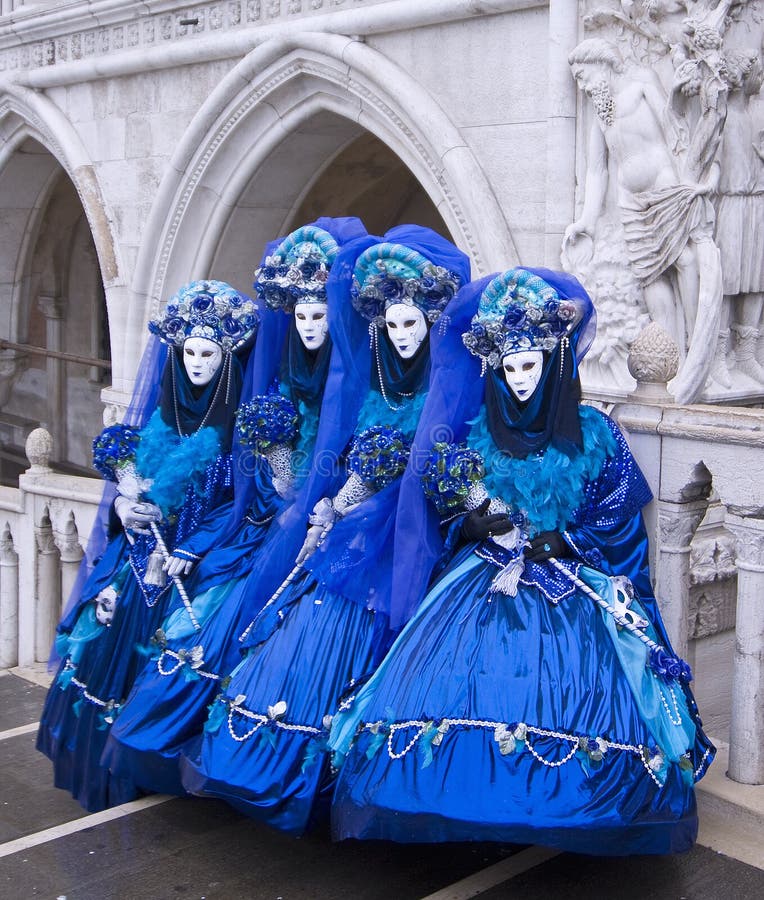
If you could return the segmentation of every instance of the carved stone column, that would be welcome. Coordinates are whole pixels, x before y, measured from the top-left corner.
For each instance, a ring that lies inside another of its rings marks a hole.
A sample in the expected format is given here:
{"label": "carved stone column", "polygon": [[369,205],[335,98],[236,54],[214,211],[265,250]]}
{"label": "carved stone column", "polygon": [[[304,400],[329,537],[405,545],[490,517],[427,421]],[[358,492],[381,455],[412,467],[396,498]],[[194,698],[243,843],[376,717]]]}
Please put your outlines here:
{"label": "carved stone column", "polygon": [[0,668],[7,668],[18,665],[18,556],[15,551],[9,524],[7,522],[0,538]]}
{"label": "carved stone column", "polygon": [[740,516],[729,511],[725,523],[736,538],[737,568],[736,648],[734,661],[729,768],[729,777],[736,781],[748,784],[764,784],[764,617],[762,613],[762,598],[764,594],[764,519]]}
{"label": "carved stone column", "polygon": [[63,532],[60,536],[58,544],[60,553],[61,565],[61,614],[63,614],[64,608],[73,589],[78,575],[80,564],[84,554],[80,544],[78,531],[73,512],[70,512]]}
{"label": "carved stone column", "polygon": [[36,577],[35,650],[35,660],[41,662],[48,661],[61,611],[61,587],[59,563],[59,552],[55,542],[49,512],[46,506],[39,525],[35,526],[35,534],[37,554]]}
{"label": "carved stone column", "polygon": [[[61,359],[48,358],[46,362],[48,426],[55,439],[59,459],[66,459],[66,400],[65,391],[66,383],[64,363]],[[46,320],[46,346],[48,350],[63,351],[63,304],[60,298],[52,295],[40,294],[38,298],[38,305]]]}
{"label": "carved stone column", "polygon": [[684,502],[657,501],[658,517],[658,542],[656,558],[656,595],[667,630],[675,651],[692,665],[692,660],[688,658],[689,636],[690,542],[707,509],[707,499]]}

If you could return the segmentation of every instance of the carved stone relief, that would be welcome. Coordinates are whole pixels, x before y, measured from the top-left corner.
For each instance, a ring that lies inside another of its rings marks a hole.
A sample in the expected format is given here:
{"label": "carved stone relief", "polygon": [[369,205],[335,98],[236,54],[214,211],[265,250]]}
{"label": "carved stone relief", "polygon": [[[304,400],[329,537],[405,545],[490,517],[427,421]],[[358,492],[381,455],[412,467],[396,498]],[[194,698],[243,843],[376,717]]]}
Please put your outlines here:
{"label": "carved stone relief", "polygon": [[764,167],[761,138],[764,121],[760,107],[762,16],[760,0],[590,0],[584,22],[587,36],[569,55],[570,69],[583,94],[586,161],[581,213],[566,231],[562,249],[563,265],[575,272],[590,289],[599,308],[599,340],[592,349],[587,377],[594,387],[616,383],[626,392],[633,386],[625,370],[626,351],[649,317],[677,343],[682,362],[669,388],[677,401],[728,400],[764,394],[764,372],[758,358],[764,290]]}
{"label": "carved stone relief", "polygon": [[[66,31],[66,24],[54,26],[56,32],[52,37],[5,49],[0,40],[0,71],[51,65],[60,62],[110,54],[162,42],[191,38],[206,33],[317,14],[344,6],[345,0],[217,0],[217,2],[201,3],[190,8],[185,4],[178,2],[178,12],[172,15],[165,12],[146,15],[145,4],[125,3],[125,23],[112,25],[98,29],[59,34],[59,29]],[[353,0],[354,4],[374,5],[387,0]],[[139,26],[133,19],[139,14],[143,22]],[[13,42],[18,41],[18,35],[13,32]],[[196,24],[181,24],[196,19]]]}

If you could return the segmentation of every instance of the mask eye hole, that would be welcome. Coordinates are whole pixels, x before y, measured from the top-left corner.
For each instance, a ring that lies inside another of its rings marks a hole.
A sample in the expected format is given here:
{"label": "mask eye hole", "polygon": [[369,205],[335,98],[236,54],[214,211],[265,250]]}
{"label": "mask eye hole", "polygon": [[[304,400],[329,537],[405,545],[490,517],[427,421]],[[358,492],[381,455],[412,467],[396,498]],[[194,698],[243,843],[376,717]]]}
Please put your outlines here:
{"label": "mask eye hole", "polygon": [[522,369],[525,373],[526,372],[530,371],[535,368],[535,363],[528,362],[528,363],[523,364]]}
{"label": "mask eye hole", "polygon": [[416,324],[416,319],[407,319],[404,323],[404,327],[407,328],[413,328]]}

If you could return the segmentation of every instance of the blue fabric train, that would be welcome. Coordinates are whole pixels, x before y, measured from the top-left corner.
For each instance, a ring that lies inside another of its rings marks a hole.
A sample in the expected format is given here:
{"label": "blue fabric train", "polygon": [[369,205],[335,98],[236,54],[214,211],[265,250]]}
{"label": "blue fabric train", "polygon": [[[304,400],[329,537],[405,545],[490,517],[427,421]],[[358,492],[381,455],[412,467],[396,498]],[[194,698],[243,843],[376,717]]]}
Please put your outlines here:
{"label": "blue fabric train", "polygon": [[333,836],[411,841],[485,840],[546,845],[575,852],[618,855],[682,851],[690,847],[698,830],[693,785],[714,758],[688,687],[689,668],[673,655],[649,582],[647,539],[640,510],[652,495],[616,424],[605,415],[579,403],[578,362],[592,339],[594,320],[591,302],[575,278],[545,270],[517,269],[463,288],[450,310],[449,334],[442,340],[421,428],[449,436],[423,457],[424,492],[410,492],[406,512],[408,528],[422,534],[407,576],[415,588],[435,573],[435,581],[418,609],[411,594],[400,594],[392,613],[406,625],[373,676],[334,718],[329,741],[340,769],[332,807]]}
{"label": "blue fabric train", "polygon": [[[243,401],[238,414],[234,452],[236,480],[234,501],[203,524],[179,551],[196,564],[184,584],[192,600],[193,621],[176,592],[171,611],[152,641],[149,658],[111,731],[103,760],[117,777],[128,777],[145,789],[178,794],[185,793],[180,780],[179,760],[182,750],[203,728],[208,705],[220,690],[220,680],[238,663],[240,646],[237,639],[258,609],[259,594],[247,587],[250,572],[261,589],[287,574],[267,551],[265,568],[258,566],[265,541],[298,545],[280,525],[285,518],[305,518],[307,501],[300,492],[314,456],[322,401],[339,402],[339,398],[324,393],[327,380],[334,369],[333,385],[342,375],[342,363],[329,335],[322,341],[317,332],[325,328],[327,315],[326,279],[342,246],[366,235],[359,219],[319,219],[269,246],[255,275],[255,289],[263,307],[259,340],[245,375]],[[333,452],[324,432],[317,448],[323,455]]]}
{"label": "blue fabric train", "polygon": [[[247,654],[212,707],[201,742],[184,762],[183,781],[190,792],[222,797],[242,811],[288,832],[302,833],[318,810],[317,802],[328,781],[327,722],[345,694],[370,673],[389,642],[388,627],[400,475],[426,394],[429,376],[429,322],[434,321],[469,274],[468,259],[452,245],[429,229],[402,225],[388,233],[383,241],[368,241],[361,256],[352,244],[341,253],[326,289],[330,298],[336,293],[340,318],[333,335],[344,357],[356,357],[346,368],[355,376],[349,389],[364,397],[363,387],[372,384],[354,423],[355,437],[337,474],[339,479],[321,494],[310,515],[310,525],[295,570],[246,630]],[[357,365],[357,341],[367,341],[367,319],[372,319],[372,368]]]}
{"label": "blue fabric train", "polygon": [[[230,440],[242,379],[242,363],[259,320],[256,304],[220,281],[199,281],[186,286],[170,300],[161,318],[151,323],[150,346],[145,357],[148,371],[142,372],[127,424],[137,428],[120,430],[121,438],[104,436],[95,443],[96,463],[116,484],[116,492],[105,495],[111,518],[109,543],[102,541],[100,517],[89,548],[106,545],[88,577],[78,583],[76,596],[58,628],[57,651],[61,660],[56,678],[47,695],[36,746],[53,760],[55,785],[68,790],[86,809],[94,811],[135,798],[140,790],[132,778],[112,776],[100,760],[105,741],[143,661],[135,646],[148,642],[166,613],[171,587],[163,572],[164,549],[189,541],[202,523],[230,502],[233,482]],[[157,353],[160,341],[170,350]]]}

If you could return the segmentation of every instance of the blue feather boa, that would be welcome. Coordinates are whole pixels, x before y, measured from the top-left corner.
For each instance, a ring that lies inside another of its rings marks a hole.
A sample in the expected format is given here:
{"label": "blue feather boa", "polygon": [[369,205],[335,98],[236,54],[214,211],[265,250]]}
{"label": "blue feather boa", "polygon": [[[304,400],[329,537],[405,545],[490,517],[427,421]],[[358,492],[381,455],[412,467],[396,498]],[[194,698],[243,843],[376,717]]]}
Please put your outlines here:
{"label": "blue feather boa", "polygon": [[390,426],[403,432],[408,438],[412,438],[416,431],[427,392],[421,391],[413,397],[402,401],[397,410],[391,410],[380,393],[374,390],[370,390],[360,412],[355,432],[357,434],[372,426]]}
{"label": "blue feather boa", "polygon": [[481,454],[485,462],[486,474],[484,483],[489,494],[502,499],[516,510],[523,513],[530,525],[530,534],[548,530],[563,531],[573,519],[573,513],[583,504],[585,485],[598,477],[607,458],[614,455],[617,449],[616,440],[605,416],[590,406],[580,405],[579,412],[583,441],[583,451],[571,456],[550,445],[542,454],[534,454],[524,459],[512,458],[497,448],[490,433],[485,407],[471,424],[469,446]]}
{"label": "blue feather boa", "polygon": [[192,486],[200,495],[204,490],[204,476],[207,468],[221,452],[220,439],[216,428],[206,427],[187,437],[181,438],[176,431],[165,423],[157,409],[141,432],[141,438],[136,454],[136,468],[142,477],[154,480],[145,497],[161,508],[165,516],[178,512],[183,505],[188,487]]}

